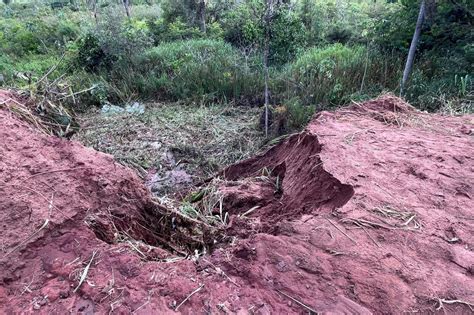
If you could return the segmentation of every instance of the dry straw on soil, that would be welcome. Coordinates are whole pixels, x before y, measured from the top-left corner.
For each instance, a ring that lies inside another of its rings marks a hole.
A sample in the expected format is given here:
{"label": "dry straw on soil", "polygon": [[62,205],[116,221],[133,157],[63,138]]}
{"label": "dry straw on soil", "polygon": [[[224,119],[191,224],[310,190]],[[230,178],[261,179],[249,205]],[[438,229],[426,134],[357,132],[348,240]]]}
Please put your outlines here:
{"label": "dry straw on soil", "polygon": [[144,114],[139,115],[126,113],[97,115],[97,112],[91,112],[81,117],[80,121],[83,128],[75,138],[88,146],[92,146],[96,150],[111,154],[122,163],[133,167],[143,176],[149,168],[154,168],[160,171],[165,168],[171,169],[179,164],[190,174],[195,177],[196,182],[210,176],[221,167],[250,156],[256,152],[262,143],[261,132],[257,130],[258,113],[256,109],[247,108],[215,106],[199,107],[185,106],[181,104],[149,104]]}

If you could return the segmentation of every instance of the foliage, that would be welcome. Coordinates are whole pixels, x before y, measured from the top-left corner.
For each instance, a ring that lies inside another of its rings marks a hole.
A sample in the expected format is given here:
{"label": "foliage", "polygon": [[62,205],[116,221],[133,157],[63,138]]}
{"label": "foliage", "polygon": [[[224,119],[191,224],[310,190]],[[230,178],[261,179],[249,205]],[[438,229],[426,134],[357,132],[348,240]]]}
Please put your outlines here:
{"label": "foliage", "polygon": [[260,45],[263,39],[263,28],[262,19],[264,8],[262,1],[246,1],[241,5],[236,7],[232,10],[226,12],[223,16],[221,21],[224,31],[225,29],[224,38],[236,47],[254,47]]}
{"label": "foliage", "polygon": [[140,70],[143,79],[139,82],[143,87],[141,91],[149,95],[164,96],[176,100],[190,98],[198,99],[202,97],[214,98],[233,97],[234,86],[237,82],[239,57],[238,52],[228,44],[222,41],[208,40],[189,40],[162,44],[148,51],[140,60]]}
{"label": "foliage", "polygon": [[64,47],[69,42],[75,38],[79,32],[78,26],[72,20],[64,19],[63,13],[56,16],[39,17],[34,17],[30,19],[4,18],[0,19],[0,51],[3,53],[20,57],[30,54],[48,54]]}
{"label": "foliage", "polygon": [[325,0],[302,0],[298,2],[298,11],[307,33],[307,42],[311,45],[319,45],[322,43],[364,43],[373,39],[371,35],[376,25],[384,19],[388,11],[392,11],[398,6],[393,3],[387,3],[383,1],[347,1]]}
{"label": "foliage", "polygon": [[150,32],[146,21],[137,19],[126,20],[115,10],[111,10],[106,18],[93,28],[88,31],[84,36],[79,39],[78,50],[77,64],[90,71],[97,71],[102,69],[109,70],[113,67],[121,67],[131,62],[133,58],[152,46],[152,41]]}
{"label": "foliage", "polygon": [[[248,0],[233,10],[228,12],[223,18],[224,38],[238,48],[260,48],[263,46],[264,34],[264,22],[263,17],[265,8],[262,1]],[[301,19],[294,10],[290,10],[289,5],[283,5],[278,7],[272,19],[269,60],[271,64],[281,65],[291,60],[301,48],[305,46],[306,34]]]}
{"label": "foliage", "polygon": [[[76,91],[88,91],[78,95],[75,108],[111,102],[121,104],[136,99],[187,100],[203,103],[216,101],[258,106],[263,105],[263,81],[262,60],[265,0],[206,0],[205,32],[200,30],[199,0],[167,0],[155,1],[138,0],[133,2],[131,19],[126,18],[122,3],[99,1],[94,15],[92,1],[52,8],[50,3],[25,1],[0,4],[0,85],[24,86],[41,77],[52,68],[49,79],[61,78]],[[271,19],[270,40],[270,100],[273,105],[285,104],[289,129],[302,125],[314,111],[341,105],[353,99],[365,99],[386,90],[397,93],[401,72],[413,32],[419,5],[419,0],[374,1],[370,0],[297,0],[280,1]],[[406,91],[407,100],[422,109],[435,110],[442,108],[472,108],[474,53],[472,22],[473,2],[468,0],[446,1],[427,0],[427,15],[415,61],[415,67]]]}
{"label": "foliage", "polygon": [[77,50],[77,66],[82,66],[86,70],[91,72],[95,72],[103,68],[109,68],[112,63],[111,57],[106,55],[104,50],[101,45],[99,38],[95,34],[91,32],[86,34],[79,39]]}
{"label": "foliage", "polygon": [[178,40],[191,39],[201,38],[202,34],[197,27],[190,26],[182,21],[180,17],[171,22],[167,24],[163,18],[152,21],[148,21],[148,25],[154,41],[156,46],[162,42],[169,42]]}
{"label": "foliage", "polygon": [[[362,80],[366,86],[376,86],[376,82],[369,81],[385,81],[385,85],[390,84],[393,80],[392,76],[396,73],[396,69],[391,68],[388,63],[380,64],[380,59],[376,51],[371,54],[367,54],[367,48],[360,46],[345,46],[341,44],[335,44],[320,48],[314,48],[310,49],[303,54],[292,64],[288,67],[286,76],[291,78],[291,82],[294,86],[290,93],[300,99],[304,105],[315,104],[319,109],[342,104],[349,102],[355,93],[363,91]],[[366,74],[364,78],[364,71]]]}
{"label": "foliage", "polygon": [[310,105],[304,105],[296,98],[288,100],[285,104],[287,108],[288,113],[288,117],[287,126],[288,130],[298,130],[305,127],[309,121],[311,116],[315,113],[315,107]]}

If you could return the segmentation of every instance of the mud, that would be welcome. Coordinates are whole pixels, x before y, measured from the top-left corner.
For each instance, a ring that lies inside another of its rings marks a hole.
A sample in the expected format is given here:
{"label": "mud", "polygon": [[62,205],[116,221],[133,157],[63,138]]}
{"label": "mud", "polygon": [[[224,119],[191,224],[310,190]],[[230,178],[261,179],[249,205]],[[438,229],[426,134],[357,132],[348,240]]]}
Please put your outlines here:
{"label": "mud", "polygon": [[165,216],[151,199],[150,194],[133,172],[116,163],[112,157],[86,148],[76,142],[46,136],[5,110],[0,109],[0,216],[2,224],[0,263],[0,305],[3,313],[63,314],[68,312],[85,314],[172,313],[306,314],[314,311],[325,314],[378,314],[410,312],[472,314],[468,303],[474,303],[473,207],[474,181],[473,116],[451,117],[421,113],[399,99],[389,95],[369,102],[353,105],[334,112],[320,112],[302,133],[291,136],[261,155],[231,166],[220,173],[225,179],[219,186],[230,221],[225,234],[227,242],[217,242],[205,253],[196,246],[179,247],[189,234],[189,243],[199,234],[194,225],[188,229],[173,215]]}

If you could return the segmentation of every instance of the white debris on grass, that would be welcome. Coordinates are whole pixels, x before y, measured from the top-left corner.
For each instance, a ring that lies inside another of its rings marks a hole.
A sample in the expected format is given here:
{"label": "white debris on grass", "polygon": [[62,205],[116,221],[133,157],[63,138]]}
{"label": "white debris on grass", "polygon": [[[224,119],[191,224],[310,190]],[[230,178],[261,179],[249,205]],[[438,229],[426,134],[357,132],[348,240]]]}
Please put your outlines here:
{"label": "white debris on grass", "polygon": [[132,103],[134,104],[128,104],[124,107],[121,107],[116,105],[110,104],[106,104],[102,106],[101,113],[104,114],[114,114],[121,113],[125,112],[133,114],[143,114],[145,110],[145,106],[144,105],[137,102]]}

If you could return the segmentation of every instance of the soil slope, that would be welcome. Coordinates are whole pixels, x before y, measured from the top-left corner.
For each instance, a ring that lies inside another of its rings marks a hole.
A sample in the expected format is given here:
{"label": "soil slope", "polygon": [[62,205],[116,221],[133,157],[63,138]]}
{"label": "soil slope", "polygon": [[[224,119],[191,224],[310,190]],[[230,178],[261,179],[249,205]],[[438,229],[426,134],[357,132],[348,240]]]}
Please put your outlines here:
{"label": "soil slope", "polygon": [[[376,100],[351,106],[332,113],[324,112],[317,114],[304,132],[289,137],[263,154],[223,170],[219,188],[231,220],[225,233],[230,242],[216,244],[211,252],[196,259],[178,258],[173,241],[181,223],[172,218],[166,231],[150,230],[150,217],[160,220],[148,192],[133,172],[116,163],[111,157],[84,147],[78,143],[47,136],[18,119],[9,111],[0,108],[0,213],[3,231],[0,237],[0,308],[3,313],[82,314],[219,313],[261,314],[292,313],[358,314],[444,311],[460,314],[472,314],[469,303],[474,303],[474,216],[474,175],[473,116],[449,117],[420,113],[396,97],[384,96]],[[171,243],[156,242],[156,234],[162,234]],[[12,96],[2,92],[0,104],[8,102]]]}

